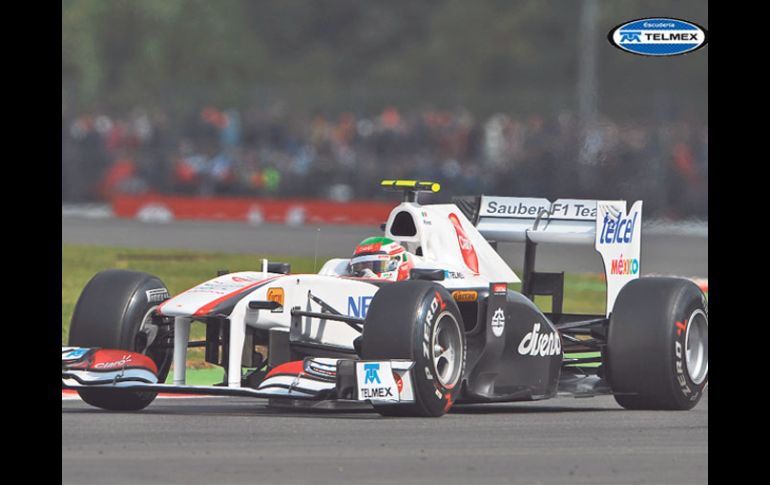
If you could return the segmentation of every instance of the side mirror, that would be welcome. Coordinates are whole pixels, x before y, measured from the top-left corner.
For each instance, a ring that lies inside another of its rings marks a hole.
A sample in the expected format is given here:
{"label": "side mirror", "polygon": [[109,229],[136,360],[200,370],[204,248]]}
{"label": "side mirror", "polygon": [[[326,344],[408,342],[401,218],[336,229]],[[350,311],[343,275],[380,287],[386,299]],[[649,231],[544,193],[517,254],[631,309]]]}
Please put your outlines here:
{"label": "side mirror", "polygon": [[417,280],[443,281],[445,276],[444,270],[438,269],[414,268],[410,270],[410,278]]}
{"label": "side mirror", "polygon": [[272,273],[287,274],[290,272],[290,263],[274,262],[268,262],[267,268],[268,272]]}
{"label": "side mirror", "polygon": [[276,301],[250,301],[248,304],[248,308],[257,310],[259,309],[274,310],[279,308],[283,305]]}

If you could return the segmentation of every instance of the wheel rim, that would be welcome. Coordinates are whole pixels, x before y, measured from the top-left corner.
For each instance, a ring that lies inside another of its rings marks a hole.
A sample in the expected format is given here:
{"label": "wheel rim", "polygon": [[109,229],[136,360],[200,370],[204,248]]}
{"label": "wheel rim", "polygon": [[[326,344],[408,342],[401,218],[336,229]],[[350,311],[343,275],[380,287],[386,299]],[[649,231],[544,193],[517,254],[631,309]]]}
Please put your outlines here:
{"label": "wheel rim", "polygon": [[155,306],[151,307],[144,316],[138,332],[146,335],[146,342],[142,349],[137,348],[134,350],[144,354],[153,345],[158,333],[158,326],[151,322],[154,313],[158,307],[156,304]]}
{"label": "wheel rim", "polygon": [[462,362],[462,339],[458,322],[452,314],[448,312],[440,314],[433,334],[432,345],[432,357],[434,369],[437,377],[439,381],[445,388],[450,389],[455,386],[460,377]]}
{"label": "wheel rim", "polygon": [[708,320],[705,313],[702,309],[698,309],[691,314],[687,327],[685,339],[685,351],[687,368],[689,376],[693,383],[697,385],[701,384],[706,378],[708,373]]}

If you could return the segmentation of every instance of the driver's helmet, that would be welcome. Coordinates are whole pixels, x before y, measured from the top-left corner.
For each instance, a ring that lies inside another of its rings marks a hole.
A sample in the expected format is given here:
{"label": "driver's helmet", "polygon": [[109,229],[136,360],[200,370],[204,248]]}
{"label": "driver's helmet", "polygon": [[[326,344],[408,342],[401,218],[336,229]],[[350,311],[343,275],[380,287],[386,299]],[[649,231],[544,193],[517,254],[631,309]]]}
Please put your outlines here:
{"label": "driver's helmet", "polygon": [[399,244],[391,239],[383,237],[372,237],[362,241],[357,247],[350,261],[350,275],[357,277],[398,281],[409,279],[409,271],[414,267],[414,261],[412,256]]}

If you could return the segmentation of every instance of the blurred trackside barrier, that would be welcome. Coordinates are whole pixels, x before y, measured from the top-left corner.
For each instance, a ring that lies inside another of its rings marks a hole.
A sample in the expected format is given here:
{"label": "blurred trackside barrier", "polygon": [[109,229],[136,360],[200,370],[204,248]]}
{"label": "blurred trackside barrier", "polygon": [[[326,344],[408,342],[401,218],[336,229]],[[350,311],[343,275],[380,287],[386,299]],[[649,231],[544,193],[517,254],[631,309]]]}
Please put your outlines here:
{"label": "blurred trackside barrier", "polygon": [[[398,202],[352,202],[344,203],[309,199],[277,200],[253,198],[229,198],[223,197],[209,198],[153,195],[119,195],[112,199],[112,216],[158,222],[169,222],[173,220],[212,220],[242,222],[256,224],[264,222],[295,225],[320,223],[333,224],[380,224],[386,221],[391,211]],[[691,278],[704,292],[708,295],[708,278]],[[596,277],[602,278],[603,274]]]}
{"label": "blurred trackside barrier", "polygon": [[113,214],[118,217],[160,222],[168,222],[174,220],[211,220],[248,222],[256,224],[261,222],[280,223],[294,225],[319,223],[340,224],[380,224],[384,222],[397,202],[377,202],[359,201],[346,203],[311,199],[277,200],[253,198],[236,198],[222,197],[210,198],[152,195],[118,195],[111,202]]}

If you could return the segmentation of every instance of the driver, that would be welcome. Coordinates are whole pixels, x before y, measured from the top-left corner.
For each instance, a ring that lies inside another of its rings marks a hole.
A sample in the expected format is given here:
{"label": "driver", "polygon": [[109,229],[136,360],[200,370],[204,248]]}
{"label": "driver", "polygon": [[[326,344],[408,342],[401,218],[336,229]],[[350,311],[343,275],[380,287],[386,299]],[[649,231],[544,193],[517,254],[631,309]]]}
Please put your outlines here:
{"label": "driver", "polygon": [[383,237],[372,237],[362,241],[357,247],[350,261],[349,272],[351,276],[373,279],[380,279],[392,281],[400,281],[409,279],[410,270],[414,267],[415,258],[399,244],[391,239]]}

